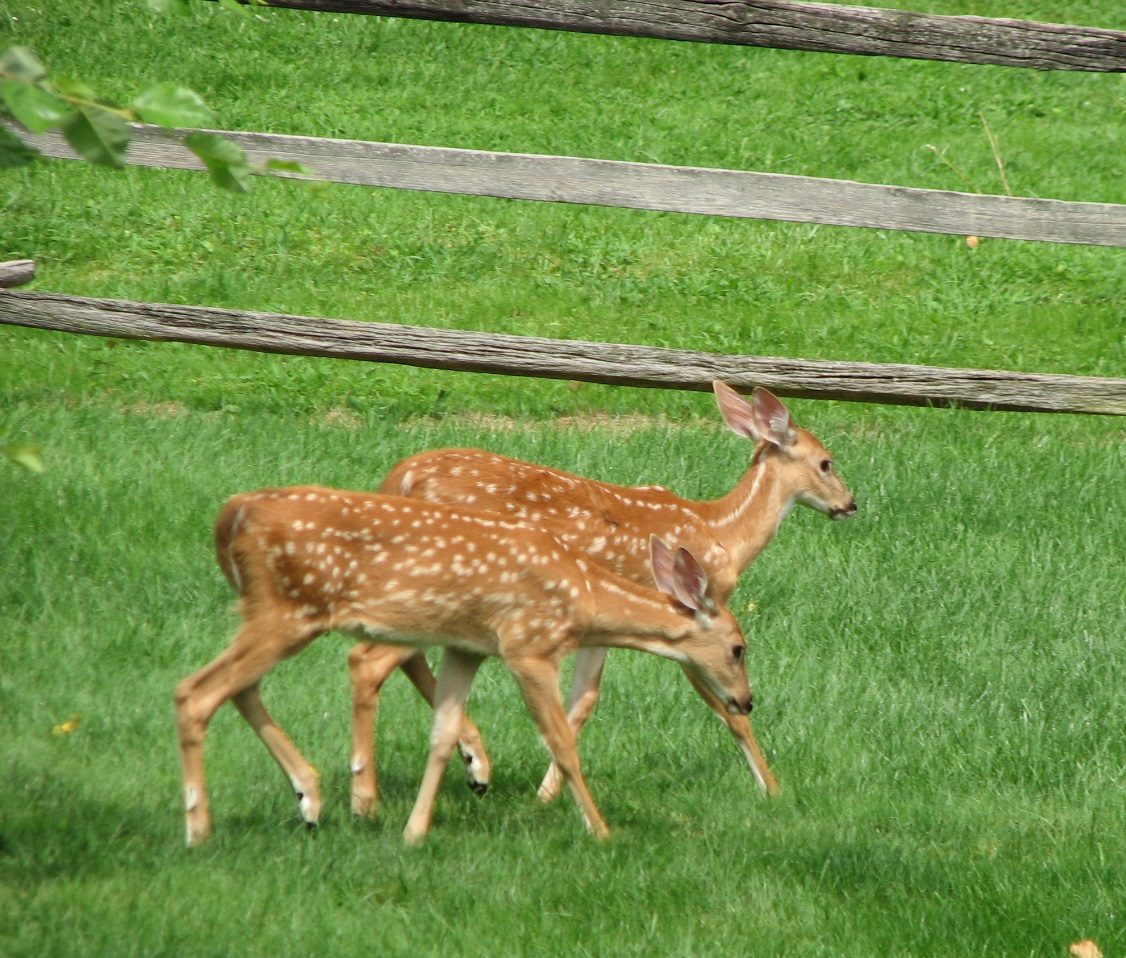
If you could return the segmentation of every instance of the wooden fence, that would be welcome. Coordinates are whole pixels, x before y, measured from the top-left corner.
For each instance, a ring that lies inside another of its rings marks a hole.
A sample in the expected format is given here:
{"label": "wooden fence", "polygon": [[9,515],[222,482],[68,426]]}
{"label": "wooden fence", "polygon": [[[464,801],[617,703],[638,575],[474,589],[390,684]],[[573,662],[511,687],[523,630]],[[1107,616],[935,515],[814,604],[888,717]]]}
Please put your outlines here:
{"label": "wooden fence", "polygon": [[877,55],[1041,69],[1101,72],[1126,72],[1126,32],[1093,28],[969,16],[939,16],[898,10],[783,0],[521,0],[520,4],[509,0],[269,0],[272,7],[540,28],[579,32],[862,55]]}
{"label": "wooden fence", "polygon": [[694,351],[440,329],[406,325],[324,319],[268,313],[84,298],[56,294],[0,292],[0,323],[120,338],[173,341],[265,352],[365,360],[445,369],[588,381],[618,385],[709,390],[712,379],[721,378],[735,387],[767,386],[781,395],[901,404],[1048,412],[1078,412],[1126,415],[1126,380],[932,367],[903,364],[872,364],[725,355]]}
{"label": "wooden fence", "polygon": [[[481,334],[137,303],[0,292],[0,323],[129,338],[168,339],[238,348],[636,385],[702,389],[717,375],[737,385],[766,384],[783,395],[986,408],[1126,414],[1126,380],[946,369],[896,364],[826,363]],[[275,158],[300,162],[314,179],[375,186],[702,214],[1118,247],[1126,246],[1126,206],[963,193],[775,174],[217,130],[240,144],[254,161]],[[1126,72],[1126,32],[976,17],[954,17],[778,0],[496,0],[271,0],[270,6],[870,55],[882,55],[1042,69]],[[137,165],[202,170],[203,164],[164,131],[137,124],[126,162]],[[31,135],[20,128],[19,135],[50,157],[75,158],[59,134]]]}
{"label": "wooden fence", "polygon": [[[541,155],[520,154],[258,133],[215,131],[239,145],[264,174],[291,177],[296,174],[274,173],[260,165],[270,158],[300,163],[311,172],[307,178],[358,185],[698,214],[1063,243],[1126,247],[1126,206],[920,189],[801,176]],[[132,124],[133,138],[125,161],[132,165],[202,171],[206,168],[197,157],[160,127]],[[59,133],[35,135],[20,132],[26,141],[50,157],[69,159],[78,158]]]}

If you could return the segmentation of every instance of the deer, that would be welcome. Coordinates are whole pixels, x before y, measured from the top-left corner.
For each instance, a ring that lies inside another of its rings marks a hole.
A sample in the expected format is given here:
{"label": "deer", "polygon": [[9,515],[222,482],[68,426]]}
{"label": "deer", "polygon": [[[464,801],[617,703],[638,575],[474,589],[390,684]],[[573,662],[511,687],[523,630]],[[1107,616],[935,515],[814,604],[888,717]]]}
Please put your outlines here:
{"label": "deer", "polygon": [[[623,487],[480,450],[448,448],[422,452],[402,460],[389,471],[378,491],[425,501],[488,509],[509,520],[550,530],[572,549],[621,576],[643,583],[651,575],[646,558],[650,536],[659,536],[670,545],[687,548],[705,569],[717,602],[726,604],[743,570],[761,554],[795,505],[806,505],[836,521],[856,514],[856,501],[836,472],[831,455],[814,435],[794,424],[788,408],[766,388],[756,387],[748,400],[718,378],[712,384],[718,407],[729,430],[755,444],[748,470],[728,494],[711,502],[686,500],[659,486]],[[354,648],[349,660],[353,699],[353,811],[362,815],[370,809],[378,788],[374,764],[374,718],[381,686],[397,666],[404,668],[425,696],[429,670],[424,659],[411,650],[367,643]],[[762,793],[774,797],[781,792],[746,715],[731,713],[691,671],[686,671],[689,682],[729,729]],[[586,646],[577,653],[568,704],[569,720],[577,735],[596,706],[607,648]],[[488,786],[481,772],[489,767],[477,729],[468,721],[463,732],[463,751],[476,791]],[[541,800],[552,801],[563,787],[561,768],[552,764],[537,791]]]}
{"label": "deer", "polygon": [[241,624],[224,652],[176,685],[174,700],[182,771],[187,845],[199,845],[213,833],[205,785],[203,751],[209,721],[221,705],[230,699],[289,779],[306,827],[317,827],[322,806],[317,773],[264,708],[260,681],[279,661],[296,654],[325,632],[337,631],[415,650],[442,648],[433,699],[434,717],[424,775],[402,836],[409,845],[420,842],[429,831],[441,778],[461,734],[467,697],[475,674],[485,657],[498,656],[517,682],[527,708],[572,793],[591,835],[604,839],[610,832],[587,786],[559,688],[560,660],[579,649],[605,646],[635,649],[675,660],[731,714],[748,714],[754,703],[745,670],[746,641],[736,619],[714,596],[707,574],[689,550],[652,538],[649,544],[650,585],[640,585],[570,549],[557,535],[488,512],[377,494],[304,486],[236,494],[221,508],[215,524],[215,549],[220,568],[237,593]]}

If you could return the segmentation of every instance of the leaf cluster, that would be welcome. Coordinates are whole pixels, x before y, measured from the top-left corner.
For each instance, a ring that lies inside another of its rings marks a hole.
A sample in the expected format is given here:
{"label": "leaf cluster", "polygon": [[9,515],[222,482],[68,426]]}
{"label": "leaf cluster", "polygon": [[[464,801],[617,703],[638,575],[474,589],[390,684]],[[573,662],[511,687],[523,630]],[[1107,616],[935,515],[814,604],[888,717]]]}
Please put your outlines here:
{"label": "leaf cluster", "polygon": [[[242,148],[213,132],[183,132],[182,128],[197,128],[214,122],[215,114],[195,91],[174,83],[160,82],[143,90],[127,107],[99,98],[91,88],[80,81],[52,76],[31,49],[16,45],[0,53],[0,116],[10,116],[35,135],[59,129],[73,150],[89,162],[112,168],[121,168],[132,136],[130,122],[145,122],[164,128],[170,137],[177,138],[204,163],[216,185],[239,193],[247,190],[251,167]],[[30,164],[39,153],[5,125],[0,124],[0,169]]]}

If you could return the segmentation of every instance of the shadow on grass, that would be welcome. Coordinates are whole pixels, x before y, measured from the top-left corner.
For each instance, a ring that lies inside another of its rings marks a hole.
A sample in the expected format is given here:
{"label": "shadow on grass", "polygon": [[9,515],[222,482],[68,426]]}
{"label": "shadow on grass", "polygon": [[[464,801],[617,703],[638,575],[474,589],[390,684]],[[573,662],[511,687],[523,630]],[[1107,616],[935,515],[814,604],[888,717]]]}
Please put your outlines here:
{"label": "shadow on grass", "polygon": [[0,875],[20,886],[59,879],[105,875],[125,868],[155,870],[168,850],[173,833],[150,802],[139,802],[134,807],[93,799],[79,783],[44,771],[15,768],[9,770],[8,782],[19,783],[10,793],[5,814],[0,824]]}

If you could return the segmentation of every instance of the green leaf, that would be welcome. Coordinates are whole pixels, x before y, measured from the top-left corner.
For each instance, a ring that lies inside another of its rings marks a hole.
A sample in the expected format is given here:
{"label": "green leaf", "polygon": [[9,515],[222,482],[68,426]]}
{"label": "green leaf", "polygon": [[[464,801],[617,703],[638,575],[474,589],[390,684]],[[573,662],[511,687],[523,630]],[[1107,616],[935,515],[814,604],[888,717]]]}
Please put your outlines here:
{"label": "green leaf", "polygon": [[250,166],[244,151],[234,143],[215,134],[201,133],[191,133],[184,140],[185,145],[203,161],[215,183],[221,187],[236,192],[247,192],[250,173]]}
{"label": "green leaf", "polygon": [[6,49],[0,56],[0,74],[16,80],[33,83],[45,78],[47,74],[46,69],[30,49],[22,46],[16,46]]}
{"label": "green leaf", "polygon": [[80,80],[64,76],[55,76],[53,80],[54,85],[58,92],[64,96],[80,100],[91,101],[97,100],[97,95],[92,88]]}
{"label": "green leaf", "polygon": [[291,173],[303,175],[312,175],[312,170],[308,167],[300,162],[272,158],[265,161],[263,165],[264,169],[275,172]]}
{"label": "green leaf", "polygon": [[96,164],[119,168],[124,165],[124,157],[131,135],[128,124],[119,116],[106,110],[90,106],[79,106],[76,111],[63,126],[63,134],[69,145],[85,159]]}
{"label": "green leaf", "polygon": [[219,4],[220,6],[237,12],[241,14],[246,12],[245,8],[236,0],[219,0]]}
{"label": "green leaf", "polygon": [[0,85],[0,95],[13,116],[33,133],[42,133],[61,125],[70,116],[71,108],[67,103],[46,90],[33,84],[14,80],[1,80]]}
{"label": "green leaf", "polygon": [[168,82],[155,85],[144,91],[131,104],[143,121],[166,127],[195,127],[204,126],[214,121],[215,115],[198,94],[191,90]]}
{"label": "green leaf", "polygon": [[39,155],[38,151],[24,143],[20,138],[5,127],[0,126],[0,169],[13,168],[30,164]]}
{"label": "green leaf", "polygon": [[41,459],[42,447],[25,443],[9,443],[0,448],[0,452],[13,462],[34,473],[44,473],[44,468]]}

